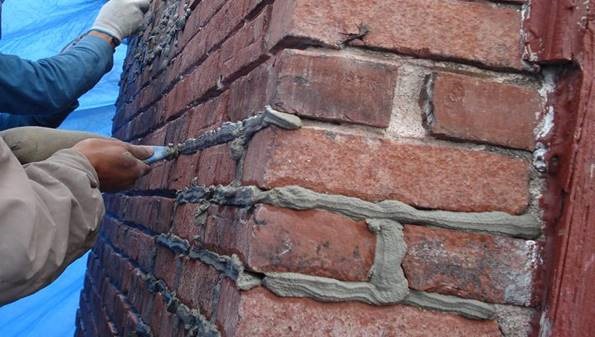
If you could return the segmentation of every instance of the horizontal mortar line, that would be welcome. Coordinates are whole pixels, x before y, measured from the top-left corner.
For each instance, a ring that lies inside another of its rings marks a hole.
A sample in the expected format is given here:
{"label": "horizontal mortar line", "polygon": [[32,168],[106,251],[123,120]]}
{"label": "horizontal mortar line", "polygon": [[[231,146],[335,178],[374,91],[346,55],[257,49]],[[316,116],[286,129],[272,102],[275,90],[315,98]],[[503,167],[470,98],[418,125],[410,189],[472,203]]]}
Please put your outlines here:
{"label": "horizontal mortar line", "polygon": [[160,188],[162,189],[146,190],[129,190],[117,193],[107,193],[113,195],[123,195],[129,197],[158,197],[168,199],[175,199],[177,191],[174,189],[166,189]]}
{"label": "horizontal mortar line", "polygon": [[[360,125],[359,124],[328,121],[313,118],[306,116],[300,116],[303,122],[305,128],[329,131],[337,133],[358,136],[376,137],[398,143],[420,145],[446,147],[456,149],[480,151],[499,154],[511,158],[516,158],[528,161],[532,160],[532,151],[518,149],[466,139],[448,138],[441,138],[428,134],[424,138],[408,137],[392,137],[387,134],[387,128],[383,128]],[[276,108],[279,111],[286,111]]]}
{"label": "horizontal mortar line", "polygon": [[[102,270],[101,275],[106,279],[116,291],[120,295],[124,298],[125,302],[131,310],[136,317],[138,321],[142,323],[141,327],[146,331],[136,331],[139,333],[146,333],[148,330],[149,336],[153,336],[151,328],[148,324],[145,323],[137,308],[128,300],[128,296],[121,291],[116,285],[113,281],[112,277],[103,271],[106,270],[100,258],[95,253],[91,253],[91,257],[95,259],[97,264],[102,267],[101,270]],[[101,298],[100,294],[96,290],[98,289],[95,281],[87,274],[86,277],[92,285],[92,288],[96,291],[94,291],[100,300]],[[111,321],[114,322],[113,318],[108,311],[108,315]],[[139,327],[137,324],[137,328]]]}
{"label": "horizontal mortar line", "polygon": [[[161,94],[163,96],[173,89],[173,87],[183,79],[183,77],[188,75],[201,65],[211,55],[215,52],[220,49],[220,47],[232,37],[247,23],[253,21],[271,1],[267,0],[258,5],[253,12],[255,13],[254,16],[249,15],[238,23],[238,25],[231,30],[230,33],[219,42],[213,46],[203,55],[192,63],[185,69],[180,72],[173,81],[167,84]],[[130,99],[123,103],[125,104],[131,103],[140,93],[144,89],[150,86],[153,81],[166,71],[168,67],[172,65],[172,61],[179,57],[187,47],[189,45],[190,39],[188,43],[184,44],[181,49],[174,55],[170,59],[167,66],[149,79],[145,83],[141,84],[140,88],[130,95]],[[206,27],[210,21],[205,24],[202,28]],[[196,34],[191,37],[191,39],[201,31],[199,30]],[[149,103],[149,106],[155,103],[156,101]],[[213,16],[217,14],[216,12]]]}
{"label": "horizontal mortar line", "polygon": [[[224,256],[205,249],[193,247],[187,241],[173,234],[161,234],[157,242],[174,253],[193,259],[197,259],[214,268],[235,282],[239,289],[246,290],[261,286],[280,297],[306,297],[321,302],[362,302],[374,305],[399,304],[413,305],[427,309],[459,314],[472,319],[490,319],[496,314],[492,304],[454,296],[423,292],[411,289],[407,290],[407,282],[402,273],[399,260],[404,253],[402,243],[402,234],[395,238],[394,228],[379,228],[387,224],[380,224],[376,230],[378,234],[378,245],[374,272],[371,280],[367,282],[354,282],[342,281],[330,278],[290,272],[259,272],[262,276],[246,271],[242,262],[235,254],[231,256]],[[402,226],[397,229],[402,233]]]}
{"label": "horizontal mortar line", "polygon": [[499,211],[487,212],[457,212],[437,210],[419,210],[398,200],[386,200],[378,202],[366,201],[355,197],[315,192],[300,186],[288,186],[275,188],[268,190],[263,190],[255,186],[204,186],[192,185],[178,193],[176,203],[199,203],[206,199],[212,202],[225,205],[244,207],[250,207],[258,203],[263,203],[296,210],[321,209],[342,214],[355,219],[388,219],[407,224],[415,224],[450,229],[495,234],[526,239],[537,239],[541,234],[541,226],[538,220],[532,214],[514,215]]}
{"label": "horizontal mortar line", "polygon": [[133,268],[143,272],[144,273],[146,273],[142,267],[120,248],[115,245],[113,241],[111,241],[104,233],[104,235],[99,236],[98,241],[100,240],[107,246],[112,249],[112,250],[123,258],[127,260],[133,267]]}
{"label": "horizontal mortar line", "polygon": [[132,228],[150,236],[154,237],[162,233],[153,230],[147,227],[146,225],[125,220],[118,218],[118,214],[116,214],[112,212],[106,212],[105,216],[103,217],[108,218],[114,221],[120,223],[129,228]]}
{"label": "horizontal mortar line", "polygon": [[[141,279],[152,284],[148,287],[149,293],[161,293],[168,302],[168,307],[173,304],[175,307],[175,313],[178,318],[182,320],[185,324],[192,325],[192,322],[188,322],[188,320],[196,319],[195,326],[199,328],[210,329],[212,328],[211,332],[216,333],[219,337],[219,332],[213,323],[207,320],[201,313],[193,314],[191,310],[169,289],[163,280],[157,278],[153,275],[146,272],[141,268],[126,254],[122,252],[111,244],[109,241],[104,239],[107,246],[108,246],[123,259],[130,263],[133,267],[140,275]],[[112,279],[109,275],[105,274],[105,275],[113,286],[119,291]],[[104,268],[103,264],[96,254],[92,253],[98,260],[98,264]],[[128,303],[131,308],[137,309],[129,303]]]}
{"label": "horizontal mortar line", "polygon": [[254,134],[269,126],[276,126],[282,129],[291,130],[301,128],[302,124],[300,118],[294,115],[274,110],[267,106],[264,111],[248,118],[235,122],[225,122],[221,125],[203,132],[195,138],[190,138],[180,143],[174,145],[174,154],[168,160],[172,160],[176,158],[180,155],[190,155],[208,148],[219,145],[233,142],[239,139],[241,142],[240,146],[245,146]]}
{"label": "horizontal mortar line", "polygon": [[156,239],[157,243],[168,249],[172,252],[193,260],[197,260],[212,267],[225,276],[235,282],[239,289],[246,290],[250,289],[261,284],[261,278],[254,272],[246,271],[242,262],[236,254],[229,256],[220,254],[204,248],[191,245],[187,240],[183,239],[172,233],[158,235]]}
{"label": "horizontal mortar line", "polygon": [[[275,46],[269,51],[272,56],[277,56],[285,50],[299,50],[319,52],[328,56],[340,56],[353,59],[386,65],[399,66],[404,64],[436,71],[438,70],[453,73],[458,73],[457,68],[463,68],[472,75],[484,74],[487,73],[492,77],[502,76],[509,77],[519,77],[525,81],[521,82],[525,85],[538,85],[542,81],[539,79],[540,71],[523,71],[513,68],[494,68],[485,66],[480,63],[476,63],[449,58],[428,58],[413,54],[402,53],[394,50],[380,48],[357,46],[350,45],[341,47],[325,44],[317,40],[303,37],[298,38],[290,37],[294,41],[280,47]],[[388,52],[393,58],[385,56]],[[510,83],[510,79],[504,83]],[[279,44],[283,44],[282,40]]]}

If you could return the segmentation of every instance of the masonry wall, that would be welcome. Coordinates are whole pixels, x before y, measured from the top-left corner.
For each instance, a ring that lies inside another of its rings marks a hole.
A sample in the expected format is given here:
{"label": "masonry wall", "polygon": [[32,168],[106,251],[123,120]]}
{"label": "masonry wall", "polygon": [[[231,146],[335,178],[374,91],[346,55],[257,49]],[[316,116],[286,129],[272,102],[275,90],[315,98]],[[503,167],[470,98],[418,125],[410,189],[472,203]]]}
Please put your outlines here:
{"label": "masonry wall", "polygon": [[522,21],[527,9],[524,1],[394,0],[365,1],[359,0],[153,0],[143,35],[131,41],[113,131],[117,138],[141,144],[178,144],[179,157],[158,164],[127,193],[104,196],[108,211],[97,243],[90,256],[77,319],[77,336],[530,336],[539,317],[541,294],[541,248],[543,240],[539,204],[544,166],[539,139],[549,131],[546,97],[553,84],[551,78],[524,60]]}

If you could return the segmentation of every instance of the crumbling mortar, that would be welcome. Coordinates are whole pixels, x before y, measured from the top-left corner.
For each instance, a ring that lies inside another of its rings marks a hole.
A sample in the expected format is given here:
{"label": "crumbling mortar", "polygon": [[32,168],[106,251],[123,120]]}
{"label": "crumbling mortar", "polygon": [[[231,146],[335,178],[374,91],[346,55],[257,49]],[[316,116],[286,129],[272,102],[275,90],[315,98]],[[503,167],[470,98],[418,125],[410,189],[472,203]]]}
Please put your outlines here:
{"label": "crumbling mortar", "polygon": [[432,100],[433,96],[434,83],[436,74],[435,73],[431,73],[424,78],[424,82],[422,87],[422,91],[420,95],[420,105],[422,109],[423,123],[425,128],[430,129],[435,123],[434,109],[434,105]]}
{"label": "crumbling mortar", "polygon": [[[162,62],[157,65],[157,69],[161,71],[165,69],[170,59],[172,47],[175,46],[177,34],[184,28],[187,19],[191,13],[185,1],[179,0],[169,0],[162,3],[166,6],[159,18],[155,18],[156,13],[152,12],[148,18],[148,22],[153,22],[154,24],[147,38],[148,39],[139,39],[137,44],[134,49],[134,59],[139,63],[136,73],[132,75],[135,76],[143,72],[148,65],[150,71],[153,67],[155,59],[161,58]],[[184,15],[180,16],[178,14],[180,5],[184,7]]]}
{"label": "crumbling mortar", "polygon": [[534,131],[534,135],[536,140],[536,147],[533,153],[533,165],[538,172],[545,173],[548,171],[548,163],[546,162],[546,158],[548,150],[546,143],[547,139],[554,127],[555,110],[553,104],[550,100],[550,96],[554,93],[559,70],[554,67],[544,67],[542,71],[543,77],[543,85],[540,89],[539,92],[543,99],[546,103],[545,110],[538,115],[539,121],[537,126]]}
{"label": "crumbling mortar", "polygon": [[175,235],[171,234],[162,234],[157,237],[156,241],[163,246],[175,252],[191,259],[198,260],[212,267],[222,274],[235,282],[239,289],[248,290],[261,284],[260,278],[256,274],[245,271],[244,267],[239,257],[234,254],[230,256],[220,255],[212,251],[200,247],[192,246],[185,240],[180,238]]}
{"label": "crumbling mortar", "polygon": [[[246,23],[251,21],[255,18],[272,3],[272,0],[267,0],[260,3],[242,20],[220,41],[214,45],[201,57],[196,60],[170,83],[169,82],[162,92],[162,95],[167,94],[178,82],[197,68],[211,55],[223,45],[226,41],[240,30]],[[167,67],[172,65],[175,59],[182,55],[188,44],[178,48],[174,48],[175,54],[171,55],[163,59],[168,63],[159,67],[157,72],[150,77],[146,82],[141,84],[134,93],[129,95],[129,103],[144,89],[150,85],[153,80],[163,74]],[[192,11],[186,4],[185,16],[176,21],[177,30],[169,35],[177,38],[177,33],[183,29],[188,18]],[[135,51],[135,60],[139,57],[137,50],[140,48],[144,54],[154,54],[155,52],[146,53],[148,42],[141,39],[135,39],[139,41],[132,46],[131,50]],[[255,61],[256,64],[251,64],[244,68],[249,69],[242,69],[243,73],[248,73],[253,69],[268,59],[271,56],[267,54]],[[211,19],[224,7],[225,2],[222,2],[215,12],[210,17],[206,19],[205,24],[198,29],[197,33],[209,24]],[[162,51],[165,49],[169,54],[172,42],[178,42],[172,38],[166,47],[161,46],[158,49]],[[139,66],[140,71],[136,71],[132,76],[137,77],[143,70],[145,66]],[[228,88],[228,83],[219,88],[222,91]],[[232,74],[232,80],[242,75]],[[127,71],[124,76],[129,77],[130,75]],[[152,61],[157,57],[148,57]],[[138,112],[143,112],[146,110],[141,108]],[[153,32],[149,39],[154,39]],[[158,35],[163,31],[157,30]],[[161,19],[164,20],[169,19],[169,17]],[[226,82],[230,82],[228,78]],[[129,118],[126,122],[131,120]]]}

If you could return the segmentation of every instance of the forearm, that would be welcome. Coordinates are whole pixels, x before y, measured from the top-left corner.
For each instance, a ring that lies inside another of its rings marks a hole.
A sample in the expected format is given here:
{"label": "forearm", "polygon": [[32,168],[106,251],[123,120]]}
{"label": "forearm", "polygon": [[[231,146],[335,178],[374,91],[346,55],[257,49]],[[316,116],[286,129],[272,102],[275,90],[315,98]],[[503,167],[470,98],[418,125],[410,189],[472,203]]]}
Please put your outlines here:
{"label": "forearm", "polygon": [[73,150],[62,150],[45,161],[23,166],[18,163],[4,142],[0,139],[0,184],[2,191],[0,198],[0,255],[0,305],[7,303],[34,292],[55,279],[69,263],[81,255],[92,245],[96,235],[98,224],[104,212],[102,197],[99,191],[96,173],[84,156]]}
{"label": "forearm", "polygon": [[94,86],[104,74],[110,70],[113,64],[113,47],[102,37],[93,34],[85,37],[75,46],[61,54],[35,62],[21,59],[15,56],[5,55],[0,55],[0,111],[15,114],[53,114],[63,112],[69,107],[76,102],[77,98]]}

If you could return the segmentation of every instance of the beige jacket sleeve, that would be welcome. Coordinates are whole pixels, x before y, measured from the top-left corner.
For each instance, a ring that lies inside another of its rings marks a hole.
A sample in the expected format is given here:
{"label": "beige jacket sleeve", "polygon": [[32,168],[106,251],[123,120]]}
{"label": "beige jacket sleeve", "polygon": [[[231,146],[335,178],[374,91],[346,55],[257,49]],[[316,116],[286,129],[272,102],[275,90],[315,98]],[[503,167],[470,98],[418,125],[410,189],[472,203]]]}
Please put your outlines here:
{"label": "beige jacket sleeve", "polygon": [[98,187],[98,179],[94,169],[83,155],[74,150],[68,149],[57,152],[47,160],[22,166],[0,136],[0,306],[30,294],[45,286],[57,278],[70,263],[85,253],[94,243],[99,223],[105,212],[102,197]]}

